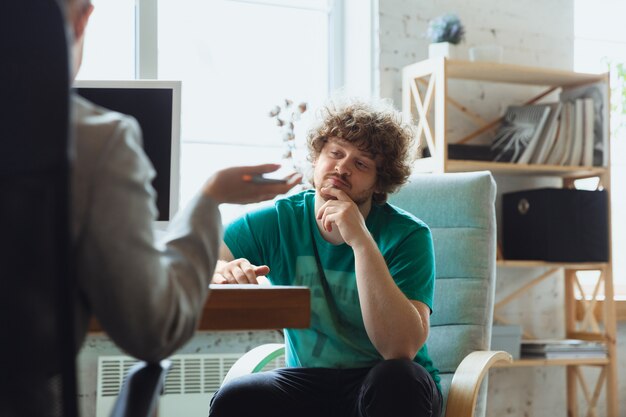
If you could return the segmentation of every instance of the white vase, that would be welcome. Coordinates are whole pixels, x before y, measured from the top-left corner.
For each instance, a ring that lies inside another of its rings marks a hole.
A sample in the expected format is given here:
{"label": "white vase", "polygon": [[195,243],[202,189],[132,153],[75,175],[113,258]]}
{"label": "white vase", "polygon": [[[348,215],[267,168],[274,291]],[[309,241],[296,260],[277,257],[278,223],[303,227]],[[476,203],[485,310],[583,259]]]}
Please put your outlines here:
{"label": "white vase", "polygon": [[449,59],[459,59],[459,50],[458,45],[452,44],[448,42],[429,43],[429,58],[441,57],[445,57]]}

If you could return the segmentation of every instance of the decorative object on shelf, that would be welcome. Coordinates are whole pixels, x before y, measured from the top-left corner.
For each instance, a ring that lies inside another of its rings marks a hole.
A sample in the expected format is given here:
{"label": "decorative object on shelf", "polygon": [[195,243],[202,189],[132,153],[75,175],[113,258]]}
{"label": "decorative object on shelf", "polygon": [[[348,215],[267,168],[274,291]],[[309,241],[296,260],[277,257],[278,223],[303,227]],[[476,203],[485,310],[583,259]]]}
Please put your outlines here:
{"label": "decorative object on shelf", "polygon": [[459,160],[491,161],[494,159],[492,150],[490,145],[478,145],[456,144],[448,144],[448,159]]}
{"label": "decorative object on shelf", "polygon": [[461,57],[458,46],[447,42],[441,42],[439,43],[431,43],[429,46],[429,51],[428,55],[430,59],[431,58],[444,57],[450,59],[460,59]]}
{"label": "decorative object on shelf", "polygon": [[303,169],[294,157],[296,147],[295,122],[299,121],[301,116],[307,109],[307,102],[302,102],[295,107],[292,100],[286,98],[283,104],[274,106],[269,112],[269,116],[275,119],[277,125],[280,129],[282,133],[282,140],[286,148],[282,157],[295,172],[302,173]]}
{"label": "decorative object on shelf", "polygon": [[501,350],[510,353],[513,359],[520,359],[522,334],[523,333],[522,326],[517,324],[511,325],[494,324],[492,328],[491,350]]}
{"label": "decorative object on shelf", "polygon": [[495,135],[492,141],[492,150],[494,154],[494,161],[501,162],[511,162],[528,163],[543,129],[551,110],[550,105],[527,105],[525,106],[509,106],[506,112],[502,123]]}
{"label": "decorative object on shelf", "polygon": [[607,262],[609,258],[608,198],[606,190],[589,191],[585,190],[553,188],[536,189],[504,193],[502,197],[502,239],[505,259],[516,260],[542,260],[552,262]]}
{"label": "decorative object on shelf", "polygon": [[502,46],[498,45],[478,45],[469,48],[469,57],[470,61],[481,61],[502,63],[503,50]]}
{"label": "decorative object on shelf", "polygon": [[427,36],[431,43],[429,46],[429,58],[444,56],[448,58],[459,58],[457,45],[464,40],[465,30],[457,15],[452,13],[448,13],[431,20],[428,27]]}

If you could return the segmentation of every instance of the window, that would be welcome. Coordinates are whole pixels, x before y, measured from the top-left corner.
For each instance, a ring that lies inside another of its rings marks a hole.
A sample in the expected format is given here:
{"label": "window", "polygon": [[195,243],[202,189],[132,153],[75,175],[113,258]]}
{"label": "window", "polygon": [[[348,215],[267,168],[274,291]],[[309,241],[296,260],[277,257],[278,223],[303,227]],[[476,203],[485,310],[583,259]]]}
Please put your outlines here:
{"label": "window", "polygon": [[613,275],[616,292],[626,296],[626,259],[618,254],[626,253],[626,218],[617,214],[626,212],[626,161],[624,157],[626,150],[626,111],[624,105],[625,89],[623,69],[621,76],[618,69],[626,63],[626,33],[622,29],[621,17],[626,14],[626,3],[619,0],[575,0],[575,38],[574,65],[576,71],[597,73],[606,71],[611,67],[612,104],[611,119],[611,165],[612,233]]}
{"label": "window", "polygon": [[83,61],[80,71],[77,76],[78,79],[87,79],[91,80],[135,79],[135,6],[133,1],[123,0],[92,0],[95,8],[90,20],[85,37],[85,43]]}
{"label": "window", "polygon": [[304,9],[236,1],[176,0],[159,0],[159,78],[183,79],[185,113],[183,117],[184,137],[187,141],[225,144],[276,145],[275,130],[267,116],[269,109],[287,97],[299,100],[318,102],[327,97],[329,89],[328,62],[328,12],[323,9]]}
{"label": "window", "polygon": [[[181,206],[188,201],[212,172],[226,166],[280,161],[284,150],[279,130],[267,112],[286,98],[309,103],[309,108],[317,108],[335,87],[334,73],[337,68],[336,56],[335,23],[342,2],[330,0],[155,0],[158,12],[156,25],[158,46],[157,73],[160,80],[182,80]],[[95,9],[86,38],[84,63],[78,79],[132,79],[135,75],[135,56],[142,56],[135,46],[135,4],[126,0],[94,0]],[[241,207],[223,207],[223,221],[228,222],[241,213]],[[296,128],[300,150],[304,149],[304,129],[308,123],[306,118]]]}
{"label": "window", "polygon": [[[211,171],[227,165],[248,163],[279,162],[284,151],[281,137],[275,124],[268,116],[269,110],[286,98],[307,102],[314,108],[329,95],[329,10],[325,1],[311,2],[276,2],[181,0],[159,0],[159,77],[163,79],[179,79],[183,81],[182,154],[183,179],[181,190],[183,205]],[[234,208],[226,208],[223,212],[226,222],[235,215]],[[304,139],[303,132],[298,132],[300,142]]]}

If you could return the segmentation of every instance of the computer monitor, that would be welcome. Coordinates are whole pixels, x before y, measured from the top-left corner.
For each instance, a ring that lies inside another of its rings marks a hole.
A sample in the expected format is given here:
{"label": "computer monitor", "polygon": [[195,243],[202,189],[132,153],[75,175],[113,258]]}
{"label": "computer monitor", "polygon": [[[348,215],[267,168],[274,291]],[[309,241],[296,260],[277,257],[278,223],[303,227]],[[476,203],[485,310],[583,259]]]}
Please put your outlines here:
{"label": "computer monitor", "polygon": [[93,81],[77,80],[74,85],[76,92],[88,100],[103,107],[132,116],[137,120],[142,130],[144,150],[156,170],[156,177],[152,183],[157,193],[157,206],[159,213],[157,228],[165,226],[178,210],[180,183],[180,147],[181,81],[141,80],[117,81]]}

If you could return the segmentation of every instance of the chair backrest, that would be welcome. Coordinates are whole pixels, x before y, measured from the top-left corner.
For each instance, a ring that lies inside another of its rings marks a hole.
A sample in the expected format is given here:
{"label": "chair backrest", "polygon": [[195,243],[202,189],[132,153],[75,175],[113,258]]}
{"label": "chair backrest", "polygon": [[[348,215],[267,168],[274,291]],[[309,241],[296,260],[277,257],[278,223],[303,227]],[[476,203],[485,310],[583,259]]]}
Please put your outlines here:
{"label": "chair backrest", "polygon": [[63,11],[56,0],[0,1],[0,177],[0,331],[2,335],[0,346],[0,416],[76,416],[76,406],[74,358],[75,352],[72,309],[74,299],[68,289],[73,288],[70,270],[69,185],[69,152],[68,148],[70,67]]}
{"label": "chair backrest", "polygon": [[[390,202],[412,213],[429,225],[433,234],[436,262],[436,282],[433,314],[431,318],[431,330],[427,344],[431,358],[441,372],[443,393],[446,400],[454,371],[465,356],[475,350],[488,350],[490,346],[495,285],[496,234],[495,206],[496,184],[489,172],[452,174],[429,174],[413,176],[408,184],[390,198]],[[484,412],[485,390],[478,399],[478,414]]]}

